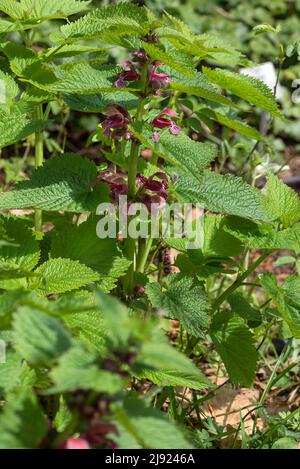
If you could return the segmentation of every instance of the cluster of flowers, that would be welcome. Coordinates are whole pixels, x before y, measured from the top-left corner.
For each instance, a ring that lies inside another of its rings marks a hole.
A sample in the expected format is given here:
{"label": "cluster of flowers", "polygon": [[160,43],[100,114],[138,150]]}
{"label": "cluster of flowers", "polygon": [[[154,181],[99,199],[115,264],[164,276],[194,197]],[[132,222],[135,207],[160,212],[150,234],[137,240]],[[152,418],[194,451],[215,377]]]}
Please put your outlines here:
{"label": "cluster of flowers", "polygon": [[[168,176],[162,172],[157,172],[148,178],[139,174],[136,181],[138,191],[137,192],[137,200],[144,203],[150,212],[151,204],[157,204],[161,207],[163,206],[168,198],[167,190],[169,186],[168,181]],[[111,171],[106,171],[101,174],[102,180],[109,185],[110,192],[116,201],[118,201],[120,195],[124,195],[128,193],[128,187],[125,174],[115,173]]]}
{"label": "cluster of flowers", "polygon": [[[115,87],[120,88],[128,87],[131,82],[140,81],[141,75],[134,62],[136,62],[144,65],[148,63],[147,70],[147,80],[144,92],[144,96],[160,94],[161,90],[168,86],[171,81],[170,75],[158,70],[164,64],[158,60],[151,63],[149,58],[143,49],[132,52],[132,61],[125,61],[120,64],[124,69],[119,75],[114,83]],[[118,140],[122,137],[128,140],[137,140],[129,130],[128,127],[132,120],[127,110],[118,104],[114,104],[107,107],[105,114],[106,117],[102,123],[102,127],[104,131],[105,136]],[[172,134],[176,135],[180,133],[181,129],[171,118],[178,117],[177,113],[171,109],[166,109],[161,112],[153,119],[152,124],[154,128],[162,129],[167,127]],[[159,133],[154,130],[153,137],[154,142],[158,142],[159,138]],[[151,42],[155,41],[155,37],[150,36],[147,40]]]}
{"label": "cluster of flowers", "polygon": [[166,201],[168,198],[167,190],[169,186],[168,183],[168,178],[166,174],[162,172],[157,172],[148,178],[142,175],[138,175],[137,179],[138,193],[139,200],[143,202],[147,207],[150,212],[151,208],[151,204],[158,204],[160,208],[165,205]]}
{"label": "cluster of flowers", "polygon": [[[129,131],[128,126],[132,120],[127,110],[118,104],[108,105],[105,113],[106,117],[101,125],[104,130],[104,136],[113,138],[117,140],[123,137],[127,140],[132,140],[136,139],[133,134]],[[174,136],[180,133],[181,129],[171,117],[177,118],[178,114],[173,110],[167,108],[159,113],[152,121],[152,127],[162,129],[167,127]],[[154,130],[153,139],[157,143],[159,140],[159,133]]]}

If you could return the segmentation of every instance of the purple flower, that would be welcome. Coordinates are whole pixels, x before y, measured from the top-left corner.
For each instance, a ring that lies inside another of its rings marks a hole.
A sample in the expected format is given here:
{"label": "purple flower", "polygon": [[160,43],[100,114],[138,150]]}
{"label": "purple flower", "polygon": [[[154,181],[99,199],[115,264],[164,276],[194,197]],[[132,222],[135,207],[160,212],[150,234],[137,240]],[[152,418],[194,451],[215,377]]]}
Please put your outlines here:
{"label": "purple flower", "polygon": [[108,106],[105,112],[106,118],[101,124],[104,131],[104,135],[111,138],[118,139],[127,134],[127,127],[131,120],[130,116],[126,109],[121,106],[117,104],[113,104]]}
{"label": "purple flower", "polygon": [[132,60],[135,62],[146,63],[149,59],[144,49],[139,49],[141,50],[134,51],[132,54]]}
{"label": "purple flower", "polygon": [[[171,133],[175,135],[179,134],[181,130],[181,127],[176,124],[173,120],[166,118],[168,117],[163,117],[164,115],[172,117],[178,117],[178,114],[174,111],[170,109],[164,109],[158,116],[153,119],[152,123],[154,127],[162,129],[168,127]],[[156,143],[159,139],[159,134],[155,131],[152,137]]]}
{"label": "purple flower", "polygon": [[157,72],[157,70],[162,64],[162,62],[155,62],[149,75],[149,86],[154,90],[158,90],[162,88],[164,88],[170,83],[171,79],[170,75],[166,73],[161,73]]}
{"label": "purple flower", "polygon": [[[168,195],[166,191],[168,187],[168,179],[166,174],[162,172],[158,172],[147,178],[142,175],[138,175],[137,182],[141,199],[145,204],[150,212],[151,208],[151,204],[158,204],[160,208],[165,205]],[[160,178],[160,181],[156,180]]]}
{"label": "purple flower", "polygon": [[127,87],[129,82],[133,81],[137,81],[140,77],[139,73],[136,71],[135,67],[132,62],[128,61],[125,61],[121,63],[122,68],[123,67],[127,67],[130,69],[124,71],[119,74],[118,79],[114,82],[114,86],[117,87]]}

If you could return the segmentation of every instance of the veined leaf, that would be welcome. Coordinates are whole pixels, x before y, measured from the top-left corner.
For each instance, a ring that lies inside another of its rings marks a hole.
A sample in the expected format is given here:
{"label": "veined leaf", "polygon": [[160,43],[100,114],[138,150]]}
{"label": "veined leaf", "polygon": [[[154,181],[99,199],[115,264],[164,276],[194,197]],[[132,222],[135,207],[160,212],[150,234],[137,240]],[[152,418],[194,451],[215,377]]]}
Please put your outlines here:
{"label": "veined leaf", "polygon": [[273,303],[274,303],[283,319],[285,320],[294,337],[298,339],[300,338],[300,302],[295,301],[295,296],[290,294],[290,288],[283,288],[278,285],[275,275],[268,273],[260,276],[260,280],[263,287],[268,294],[272,299]]}
{"label": "veined leaf", "polygon": [[75,212],[87,211],[91,211],[95,210],[99,203],[104,201],[108,201],[108,190],[107,186],[102,184],[98,185],[91,191],[91,186],[97,175],[97,170],[94,163],[77,155],[65,154],[47,160],[44,165],[33,172],[29,181],[25,181],[18,184],[12,191],[0,193],[0,209],[19,209],[32,207],[50,211],[63,210]]}
{"label": "veined leaf", "polygon": [[255,129],[236,118],[231,118],[226,114],[220,113],[214,110],[208,108],[200,110],[207,114],[207,117],[240,133],[252,139],[261,141],[263,138],[259,132]]}
{"label": "veined leaf", "polygon": [[211,69],[203,66],[203,71],[210,81],[229,91],[243,99],[244,99],[252,103],[274,115],[281,118],[283,117],[277,106],[274,96],[268,87],[262,82],[252,77],[236,73],[228,70],[218,69]]}
{"label": "veined leaf", "polygon": [[[116,239],[109,238],[101,239],[96,235],[97,219],[90,217],[87,221],[82,223],[78,226],[65,222],[57,226],[57,229],[52,238],[51,257],[55,258],[60,257],[64,257],[80,261],[80,263],[86,265],[100,274],[99,279],[113,282],[118,278],[125,274],[131,263],[128,259],[123,257],[117,245]],[[117,262],[122,260],[125,262]]]}
{"label": "veined leaf", "polygon": [[[3,104],[7,107],[14,104],[15,103],[15,99],[19,93],[19,88],[12,76],[0,70],[1,95],[0,96],[0,106]],[[5,103],[2,100],[4,97]]]}
{"label": "veined leaf", "polygon": [[[249,387],[252,383],[254,379],[258,355],[254,345],[252,334],[241,318],[235,317],[232,318],[220,324],[213,324],[210,334],[213,342],[225,365],[226,369],[233,384],[238,384]],[[222,311],[221,315],[226,315]]]}
{"label": "veined leaf", "polygon": [[267,183],[267,196],[262,196],[262,201],[272,220],[280,221],[283,225],[286,228],[293,225],[300,220],[300,201],[296,192],[288,186],[276,176],[269,172]]}
{"label": "veined leaf", "polygon": [[34,271],[40,277],[32,279],[30,284],[33,289],[39,289],[43,291],[47,294],[62,293],[80,288],[99,280],[99,274],[80,262],[65,258],[56,258],[45,262]]}
{"label": "veined leaf", "polygon": [[219,257],[236,256],[242,253],[242,246],[234,235],[227,233],[224,229],[226,218],[219,215],[206,215],[204,219],[204,237],[203,254],[206,256]]}
{"label": "veined leaf", "polygon": [[117,91],[112,93],[86,94],[88,95],[80,94],[65,94],[64,99],[70,108],[77,111],[88,112],[95,112],[99,113],[106,109],[109,104],[117,103],[126,108],[127,109],[132,109],[136,107],[138,100],[134,94],[127,92]]}
{"label": "veined leaf", "polygon": [[[200,72],[194,72],[193,77],[187,77],[184,75],[174,71],[167,69],[166,71],[171,75],[172,79],[170,87],[175,90],[184,93],[189,93],[193,95],[198,96],[209,101],[216,102],[224,105],[230,107],[238,107],[235,103],[228,98],[224,96],[220,93],[216,87],[214,87],[204,74]],[[165,69],[167,67],[161,67]]]}
{"label": "veined leaf", "polygon": [[31,364],[43,364],[51,362],[60,356],[61,354],[69,349],[71,345],[71,336],[66,329],[61,321],[42,312],[37,309],[23,306],[15,313],[13,323],[14,339],[15,347],[19,354]]}
{"label": "veined leaf", "polygon": [[264,211],[259,195],[258,191],[246,183],[240,178],[229,175],[225,176],[206,170],[198,175],[179,171],[178,178],[175,187],[176,192],[182,200],[196,204],[200,204],[205,208],[212,211],[260,220],[266,220],[268,218]]}
{"label": "veined leaf", "polygon": [[146,288],[146,292],[152,304],[155,308],[160,308],[164,310],[167,316],[180,320],[183,326],[188,332],[197,337],[201,335],[208,327],[210,322],[208,301],[203,287],[200,283],[196,283],[192,278],[187,277],[183,277],[179,274],[171,274],[166,281],[166,290],[160,283],[149,283]]}
{"label": "veined leaf", "polygon": [[3,397],[8,393],[12,391],[21,387],[24,388],[33,386],[35,383],[35,374],[34,370],[29,367],[27,363],[22,360],[21,356],[16,353],[12,351],[7,351],[6,355],[6,359],[5,363],[1,363],[0,370],[0,396]]}
{"label": "veined leaf", "polygon": [[47,0],[20,0],[20,2],[13,0],[0,0],[0,11],[2,11],[11,17],[20,20],[29,18],[41,21],[57,18],[64,18],[73,14],[78,13],[86,9],[90,3],[90,1],[69,0],[65,0],[63,4],[58,0],[51,0],[51,3]]}
{"label": "veined leaf", "polygon": [[18,113],[10,114],[3,110],[0,110],[0,148],[13,144],[17,141],[22,140],[26,138],[30,135],[37,131],[41,130],[47,126],[47,121],[37,120],[31,120],[24,114]]}
{"label": "veined leaf", "polygon": [[293,226],[283,230],[279,231],[269,224],[265,223],[257,223],[236,217],[227,217],[224,221],[223,227],[225,231],[241,241],[246,247],[257,249],[287,249],[299,252],[300,250],[300,223],[298,223]]}
{"label": "veined leaf", "polygon": [[192,361],[173,347],[166,343],[163,337],[158,336],[156,341],[149,340],[143,344],[140,354],[138,358],[138,362],[133,369],[137,369],[137,376],[142,379],[147,379],[156,384],[164,386],[179,386],[188,387],[194,389],[205,389],[213,385],[200,370],[196,367]]}
{"label": "veined leaf", "polygon": [[143,448],[153,448],[157,449],[162,448],[166,449],[185,448],[191,448],[191,445],[186,441],[178,427],[166,419],[164,415],[152,407],[148,408],[142,400],[132,396],[127,396],[124,402],[124,408],[115,413],[115,418],[117,422],[128,431]]}
{"label": "veined leaf", "polygon": [[30,271],[35,267],[39,260],[40,256],[40,251],[38,243],[35,238],[32,231],[27,226],[23,220],[10,218],[4,219],[2,225],[5,231],[5,238],[13,244],[0,246],[0,262],[12,263],[22,269]]}
{"label": "veined leaf", "polygon": [[5,405],[3,413],[0,416],[0,449],[31,449],[36,448],[45,435],[47,430],[46,427],[46,421],[37,399],[32,391],[23,389],[20,392],[10,395],[8,401]]}
{"label": "veined leaf", "polygon": [[96,356],[92,353],[87,351],[79,345],[76,345],[64,354],[61,357],[56,367],[51,370],[50,374],[54,384],[48,391],[50,393],[59,393],[69,391],[74,391],[77,389],[89,389],[101,392],[106,392],[112,394],[121,390],[123,386],[123,380],[117,375],[101,369],[96,366],[95,362]]}
{"label": "veined leaf", "polygon": [[203,169],[207,168],[212,161],[217,157],[217,150],[215,146],[207,143],[196,142],[191,139],[182,132],[178,135],[171,135],[168,131],[162,133],[160,137],[158,149],[159,153],[168,157],[168,161],[174,162],[183,169],[187,170],[193,174],[199,174]]}
{"label": "veined leaf", "polygon": [[118,3],[120,4],[107,6],[99,9],[95,9],[86,15],[73,22],[61,27],[61,35],[53,35],[53,40],[60,42],[66,42],[70,43],[85,39],[89,39],[99,37],[108,32],[114,33],[116,36],[137,33],[142,35],[147,33],[149,28],[149,23],[146,9],[137,6],[133,4],[125,3]]}
{"label": "veined leaf", "polygon": [[154,44],[143,42],[142,45],[148,56],[150,56],[153,61],[158,61],[188,77],[193,78],[195,73],[195,69],[192,56],[179,51],[175,49],[166,51]]}

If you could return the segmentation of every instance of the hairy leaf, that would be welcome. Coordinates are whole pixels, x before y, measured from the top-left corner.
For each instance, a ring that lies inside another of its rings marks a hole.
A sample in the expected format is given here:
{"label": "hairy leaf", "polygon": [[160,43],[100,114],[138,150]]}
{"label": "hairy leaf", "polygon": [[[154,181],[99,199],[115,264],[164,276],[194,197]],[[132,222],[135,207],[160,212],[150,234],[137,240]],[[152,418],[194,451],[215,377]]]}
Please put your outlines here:
{"label": "hairy leaf", "polygon": [[46,433],[46,420],[36,397],[32,391],[26,390],[22,390],[16,394],[12,394],[5,405],[4,410],[0,417],[0,449],[31,449],[36,448]]}
{"label": "hairy leaf", "polygon": [[[252,334],[241,318],[233,317],[230,319],[220,324],[214,324],[210,334],[214,344],[224,363],[232,384],[238,384],[250,387],[254,379],[258,355],[254,345]],[[224,315],[226,313],[219,313]]]}
{"label": "hairy leaf", "polygon": [[34,272],[38,275],[38,279],[34,278],[31,282],[31,288],[36,289],[44,290],[46,294],[61,293],[74,290],[99,280],[99,274],[80,262],[66,258],[55,258],[47,261],[37,268]]}
{"label": "hairy leaf", "polygon": [[208,326],[210,322],[209,315],[209,307],[206,295],[203,287],[200,283],[196,283],[192,278],[184,277],[178,274],[173,274],[166,279],[166,290],[160,283],[149,283],[146,288],[146,292],[152,304],[156,308],[160,308],[164,310],[167,316],[180,320],[184,328],[190,333],[195,336],[201,335]]}
{"label": "hairy leaf", "polygon": [[19,354],[31,364],[38,364],[51,362],[57,358],[71,346],[71,337],[61,321],[44,313],[37,309],[31,308],[27,306],[22,306],[14,316],[13,326],[15,347]]}
{"label": "hairy leaf", "polygon": [[[291,332],[295,338],[300,339],[300,302],[295,298],[295,294],[291,294],[290,288],[283,288],[278,285],[276,278],[274,274],[268,273],[260,276],[260,280],[263,287],[267,293],[271,297],[273,302],[277,308],[280,314],[288,325]],[[298,294],[300,297],[300,289],[298,283]]]}
{"label": "hairy leaf", "polygon": [[201,205],[205,208],[212,211],[260,220],[264,220],[268,218],[264,212],[258,191],[246,183],[240,178],[229,175],[224,176],[210,171],[204,171],[204,174],[189,174],[182,172],[179,173],[175,188],[181,199],[188,202]]}
{"label": "hairy leaf", "polygon": [[50,211],[62,210],[78,212],[84,211],[95,210],[97,206],[100,202],[107,201],[108,191],[107,186],[102,185],[98,185],[91,191],[92,184],[96,177],[97,173],[96,167],[94,163],[77,155],[65,154],[51,159],[46,162],[43,167],[39,168],[32,173],[30,180],[19,183],[13,191],[0,193],[0,209],[19,209],[32,207]]}
{"label": "hairy leaf", "polygon": [[277,106],[274,96],[268,87],[261,81],[249,76],[236,73],[228,70],[218,69],[211,69],[203,66],[203,71],[210,81],[216,84],[238,96],[250,102],[267,111],[277,117],[283,117]]}

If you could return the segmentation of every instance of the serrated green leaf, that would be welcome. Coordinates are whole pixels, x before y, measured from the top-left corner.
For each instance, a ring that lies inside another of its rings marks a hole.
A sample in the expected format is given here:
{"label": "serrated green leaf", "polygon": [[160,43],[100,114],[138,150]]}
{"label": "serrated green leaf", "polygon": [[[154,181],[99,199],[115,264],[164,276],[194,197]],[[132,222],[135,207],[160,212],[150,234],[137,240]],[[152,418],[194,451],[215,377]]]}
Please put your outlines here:
{"label": "serrated green leaf", "polygon": [[47,121],[37,120],[30,120],[27,115],[18,113],[10,114],[5,110],[0,110],[0,148],[10,145],[18,141],[26,138],[30,135],[37,131],[41,130],[48,125]]}
{"label": "serrated green leaf", "polygon": [[0,209],[13,209],[30,208],[32,207],[50,211],[62,210],[78,212],[95,210],[99,203],[104,201],[108,201],[108,190],[107,186],[102,184],[98,185],[91,191],[91,186],[97,175],[97,170],[94,163],[77,155],[65,154],[47,160],[44,165],[33,172],[29,181],[25,181],[18,184],[14,190],[0,194]]}
{"label": "serrated green leaf", "polygon": [[0,70],[0,85],[1,83],[0,106],[4,103],[6,107],[7,106],[14,104],[16,98],[19,93],[19,88],[12,76]]}
{"label": "serrated green leaf", "polygon": [[272,220],[280,221],[283,225],[286,228],[295,224],[300,218],[300,201],[296,192],[288,186],[276,176],[269,172],[267,183],[267,193],[266,197],[262,197],[262,201]]}
{"label": "serrated green leaf", "polygon": [[195,142],[183,133],[175,136],[167,132],[163,132],[160,137],[158,150],[160,154],[167,156],[168,160],[174,163],[183,169],[188,171],[196,175],[209,165],[217,156],[217,150],[215,146],[207,143]]}
{"label": "serrated green leaf", "polygon": [[127,109],[132,109],[136,107],[138,100],[134,94],[126,92],[118,91],[120,92],[116,92],[112,93],[90,94],[86,95],[79,94],[81,95],[64,94],[64,99],[70,108],[77,111],[86,112],[101,112],[105,110],[108,105],[116,102]]}
{"label": "serrated green leaf", "polygon": [[300,225],[299,223],[289,228],[279,231],[269,224],[265,223],[257,223],[236,217],[226,217],[223,227],[226,232],[239,239],[243,244],[249,248],[260,249],[287,249],[299,252],[300,248]]}
{"label": "serrated green leaf", "polygon": [[23,220],[9,218],[3,220],[2,226],[5,231],[5,238],[12,243],[12,245],[0,246],[0,262],[5,263],[11,263],[22,269],[30,271],[37,265],[40,257],[40,249],[32,231],[31,231]]}
{"label": "serrated green leaf", "polygon": [[258,24],[260,25],[256,25],[253,29],[253,33],[254,31],[255,35],[257,35],[259,34],[272,32],[275,33],[277,32],[276,28],[275,28],[269,24]]}
{"label": "serrated green leaf", "polygon": [[27,387],[33,386],[35,382],[35,372],[24,362],[20,356],[13,351],[9,350],[6,354],[6,359],[5,363],[0,363],[0,394],[2,397],[15,389],[22,387],[23,389]]}
{"label": "serrated green leaf", "polygon": [[46,433],[46,420],[43,414],[37,399],[33,392],[28,390],[23,390],[18,393],[10,395],[8,402],[5,405],[3,413],[0,417],[0,449],[31,449],[36,448]]}
{"label": "serrated green leaf", "polygon": [[116,413],[115,418],[137,441],[141,447],[149,449],[149,448],[158,449],[162,448],[166,449],[191,448],[191,445],[186,441],[178,427],[166,419],[163,414],[152,408],[147,408],[143,401],[133,396],[127,396],[124,402],[124,408]]}
{"label": "serrated green leaf", "polygon": [[[257,363],[258,355],[254,345],[252,334],[241,318],[234,317],[222,323],[212,327],[210,334],[213,342],[224,363],[232,384],[238,384],[249,387],[252,383],[254,378]],[[226,313],[218,313],[223,315]]]}
{"label": "serrated green leaf", "polygon": [[54,428],[60,433],[65,431],[71,423],[73,419],[73,416],[71,411],[68,407],[67,403],[63,395],[61,395],[59,399],[59,407],[57,412],[53,421]]}
{"label": "serrated green leaf", "polygon": [[73,22],[61,27],[61,35],[53,35],[53,40],[59,42],[66,42],[70,43],[85,39],[98,38],[105,39],[105,33],[110,33],[115,35],[115,37],[136,33],[143,35],[146,34],[149,28],[147,11],[133,4],[125,3],[118,3],[120,4],[107,6],[99,9],[95,9],[86,15]]}
{"label": "serrated green leaf", "polygon": [[292,296],[289,288],[284,289],[278,285],[275,275],[268,273],[260,276],[260,279],[262,286],[271,298],[281,316],[286,322],[295,338],[300,339],[300,302],[295,301],[295,297],[292,293]]}
{"label": "serrated green leaf", "polygon": [[80,288],[89,284],[96,282],[100,278],[98,273],[78,261],[65,258],[54,258],[56,259],[51,259],[45,262],[35,270],[35,274],[39,277],[31,280],[30,287],[33,289],[39,289],[43,291],[47,294],[62,293]]}
{"label": "serrated green leaf", "polygon": [[238,132],[243,135],[255,140],[261,141],[263,138],[261,134],[255,129],[236,118],[237,117],[233,118],[228,114],[221,113],[211,109],[202,109],[203,112],[207,114],[208,118],[209,118]]}
{"label": "serrated green leaf", "polygon": [[171,88],[179,92],[192,94],[193,95],[198,96],[209,101],[215,102],[230,107],[236,107],[236,104],[228,98],[224,96],[214,87],[203,73],[199,72],[195,72],[193,78],[186,77],[185,75],[173,72],[167,70],[171,75],[172,79],[170,85]]}
{"label": "serrated green leaf", "polygon": [[268,217],[264,212],[258,191],[243,181],[242,179],[229,174],[224,176],[207,170],[198,175],[189,173],[180,172],[175,187],[176,192],[182,200],[196,204],[200,204],[205,208],[212,211],[265,221]]}
{"label": "serrated green leaf", "polygon": [[57,393],[71,391],[78,389],[87,389],[114,394],[123,388],[123,380],[117,375],[101,369],[96,366],[95,361],[95,356],[91,353],[79,346],[74,346],[60,358],[58,365],[51,370],[50,375],[55,385],[46,392],[51,393]]}
{"label": "serrated green leaf", "polygon": [[210,81],[233,93],[241,98],[250,102],[267,111],[277,117],[281,118],[283,117],[277,106],[274,96],[268,87],[261,81],[247,75],[239,74],[228,70],[218,69],[211,69],[203,66],[203,71]]}
{"label": "serrated green leaf", "polygon": [[240,242],[235,237],[224,231],[224,224],[226,227],[226,218],[219,215],[206,215],[204,219],[204,237],[203,254],[206,256],[215,256],[219,257],[236,256],[242,253],[242,246]]}
{"label": "serrated green leaf", "polygon": [[51,2],[44,0],[20,0],[20,2],[13,0],[0,0],[0,11],[4,12],[12,18],[20,20],[30,18],[33,20],[37,20],[42,21],[57,18],[64,18],[73,14],[78,13],[86,9],[90,3],[90,1],[69,0],[65,0],[63,5],[60,0],[51,0]]}
{"label": "serrated green leaf", "polygon": [[15,347],[19,354],[31,364],[35,364],[48,363],[53,361],[70,348],[71,344],[71,336],[66,329],[61,321],[44,313],[37,309],[31,308],[27,306],[19,307],[18,312],[14,315],[13,326]]}
{"label": "serrated green leaf", "polygon": [[194,389],[205,389],[213,385],[200,370],[194,365],[192,361],[173,347],[166,343],[163,337],[157,337],[157,340],[153,341],[149,340],[143,344],[135,369],[137,369],[137,376],[142,379],[147,379],[156,384],[164,386],[179,386],[188,387]]}
{"label": "serrated green leaf", "polygon": [[168,50],[167,52],[160,47],[156,45],[151,43],[143,42],[142,47],[146,52],[149,57],[154,61],[162,62],[164,65],[168,66],[173,69],[188,77],[193,78],[195,73],[195,69],[192,56],[175,49]]}
{"label": "serrated green leaf", "polygon": [[99,273],[101,279],[106,279],[107,283],[111,279],[113,282],[120,277],[125,274],[130,265],[130,261],[123,257],[118,247],[116,239],[110,238],[101,239],[97,237],[96,229],[98,220],[94,218],[90,217],[87,221],[82,223],[78,226],[66,222],[58,226],[52,237],[52,245],[50,253],[51,257],[55,258],[60,257],[65,257],[79,261]]}
{"label": "serrated green leaf", "polygon": [[108,92],[113,93],[128,92],[132,91],[131,87],[121,89],[114,87],[114,83],[120,71],[118,67],[100,64],[96,61],[92,62],[82,62],[67,64],[59,69],[59,78],[55,77],[47,83],[42,83],[38,81],[28,78],[29,82],[38,87],[52,93],[86,94],[91,94]]}
{"label": "serrated green leaf", "polygon": [[197,337],[201,335],[208,327],[210,322],[208,301],[203,287],[200,283],[196,283],[192,278],[187,277],[183,277],[179,274],[173,274],[166,278],[166,288],[164,289],[162,285],[158,283],[149,283],[146,288],[146,293],[150,301],[155,308],[160,308],[164,310],[167,316],[180,320],[183,326],[188,332]]}

